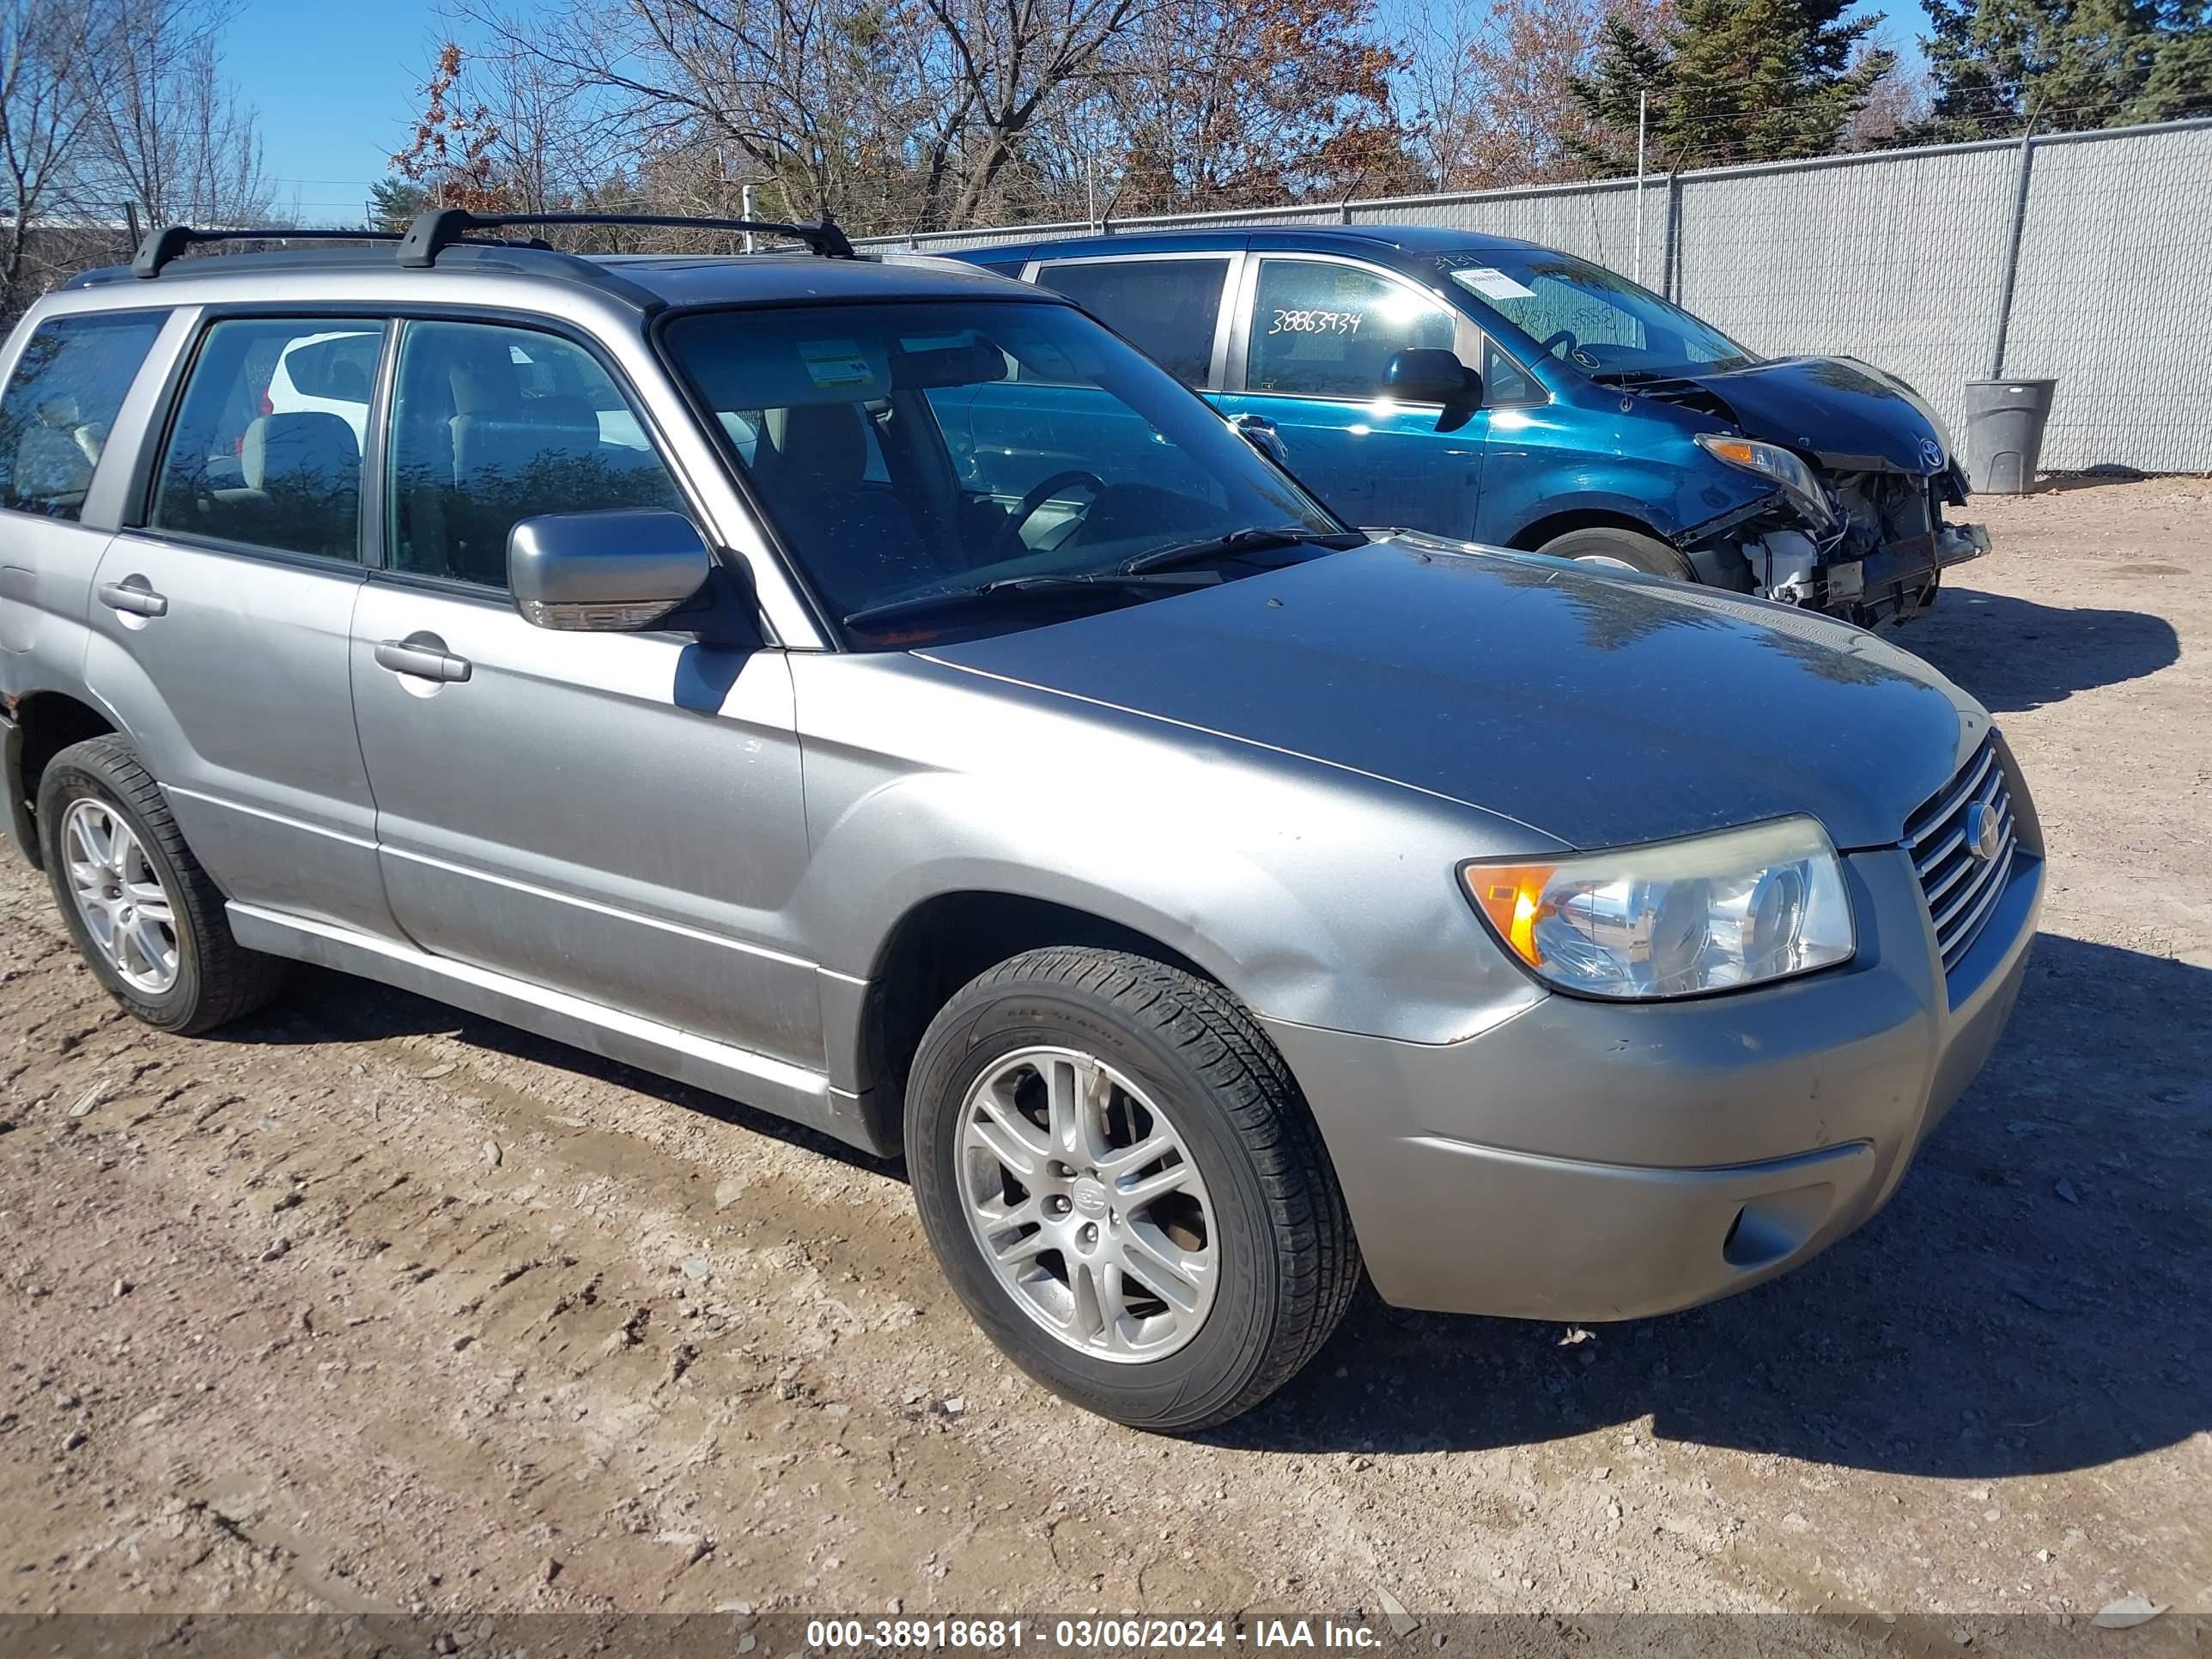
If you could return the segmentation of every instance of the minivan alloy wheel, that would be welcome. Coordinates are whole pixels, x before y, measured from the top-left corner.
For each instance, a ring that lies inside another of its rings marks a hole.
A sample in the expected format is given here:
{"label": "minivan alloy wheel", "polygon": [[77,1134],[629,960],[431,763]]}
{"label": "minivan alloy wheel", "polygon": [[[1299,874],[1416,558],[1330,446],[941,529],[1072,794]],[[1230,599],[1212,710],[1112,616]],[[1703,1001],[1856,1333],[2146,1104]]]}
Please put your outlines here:
{"label": "minivan alloy wheel", "polygon": [[1197,1335],[1212,1306],[1218,1278],[1212,1207],[1196,1166],[1169,1115],[1129,1078],[1094,1055],[1063,1047],[1028,1047],[1000,1056],[969,1088],[962,1107],[957,1160],[962,1207],[990,1270],[1026,1315],[1060,1341],[1097,1358],[1121,1363],[1150,1362],[1176,1352]]}
{"label": "minivan alloy wheel", "polygon": [[175,984],[179,974],[179,951],[173,903],[134,831],[105,801],[88,797],[71,802],[60,829],[70,890],[93,942],[112,968],[133,988],[150,995],[163,995]]}

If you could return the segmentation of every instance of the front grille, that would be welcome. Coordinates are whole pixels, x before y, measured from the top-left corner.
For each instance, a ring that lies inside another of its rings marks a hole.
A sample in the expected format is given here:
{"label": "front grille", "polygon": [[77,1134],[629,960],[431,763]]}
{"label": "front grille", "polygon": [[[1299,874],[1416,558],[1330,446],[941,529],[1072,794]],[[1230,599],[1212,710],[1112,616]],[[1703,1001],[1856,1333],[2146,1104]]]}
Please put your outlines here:
{"label": "front grille", "polygon": [[[1948,974],[1966,954],[1993,913],[2014,862],[2016,846],[2015,824],[2003,770],[1993,735],[1948,787],[1913,814],[1906,825],[1905,840],[1917,872]],[[1978,806],[1996,814],[1999,828],[1997,852],[1986,860],[1975,855],[1967,823]]]}

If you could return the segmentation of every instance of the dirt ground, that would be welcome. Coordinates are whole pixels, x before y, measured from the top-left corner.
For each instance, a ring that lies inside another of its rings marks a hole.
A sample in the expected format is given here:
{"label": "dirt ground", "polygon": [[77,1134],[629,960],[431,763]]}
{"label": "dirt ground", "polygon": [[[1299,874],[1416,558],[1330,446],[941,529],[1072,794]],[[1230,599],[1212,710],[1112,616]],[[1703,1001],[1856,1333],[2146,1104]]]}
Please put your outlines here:
{"label": "dirt ground", "polygon": [[1594,1329],[1405,1315],[1365,1303],[1313,1369],[1267,1407],[1202,1444],[1147,1438],[1061,1407],[994,1357],[933,1271],[899,1174],[735,1108],[401,994],[312,975],[267,1016],[211,1039],[171,1041],[125,1021],[76,962],[40,880],[10,860],[0,881],[0,1610],[666,1610],[1231,1612],[1252,1606],[1481,1610],[2088,1612],[2134,1592],[2182,1611],[2212,1604],[2212,482],[2107,483],[1977,505],[1999,549],[1900,637],[1997,710],[2035,787],[2052,854],[2045,932],[2008,1040],[1881,1217],[1806,1269],[1734,1301],[1652,1322]]}

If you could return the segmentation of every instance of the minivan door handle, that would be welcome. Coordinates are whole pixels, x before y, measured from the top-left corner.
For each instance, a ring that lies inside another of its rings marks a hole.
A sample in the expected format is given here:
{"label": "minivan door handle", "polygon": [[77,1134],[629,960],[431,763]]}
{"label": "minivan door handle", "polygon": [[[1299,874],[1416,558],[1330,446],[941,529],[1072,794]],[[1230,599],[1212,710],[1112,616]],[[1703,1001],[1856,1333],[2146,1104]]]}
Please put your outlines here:
{"label": "minivan door handle", "polygon": [[102,604],[115,611],[149,618],[161,617],[168,610],[166,597],[154,592],[143,576],[133,574],[121,581],[103,584],[97,589],[97,597]]}
{"label": "minivan door handle", "polygon": [[436,635],[417,634],[404,641],[383,641],[374,647],[374,658],[379,665],[397,673],[441,683],[462,683],[470,680],[473,665],[466,659],[449,653]]}

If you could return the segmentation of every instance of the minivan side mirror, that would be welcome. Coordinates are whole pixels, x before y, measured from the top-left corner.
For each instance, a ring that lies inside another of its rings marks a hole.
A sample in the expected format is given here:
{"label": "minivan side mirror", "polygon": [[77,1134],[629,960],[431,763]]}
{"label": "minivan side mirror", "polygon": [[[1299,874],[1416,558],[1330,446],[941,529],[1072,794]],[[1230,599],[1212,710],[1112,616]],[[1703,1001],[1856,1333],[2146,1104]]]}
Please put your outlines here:
{"label": "minivan side mirror", "polygon": [[1407,402],[1438,404],[1443,410],[1436,429],[1447,432],[1462,426],[1482,404],[1483,386],[1480,374],[1462,362],[1453,351],[1441,348],[1408,348],[1394,355],[1384,368],[1380,391],[1385,396]]}
{"label": "minivan side mirror", "polygon": [[699,530],[683,514],[662,509],[613,509],[548,514],[520,520],[510,530],[507,548],[508,586],[514,605],[524,619],[540,628],[568,631],[634,631],[652,628],[699,594],[714,573],[715,561]]}

